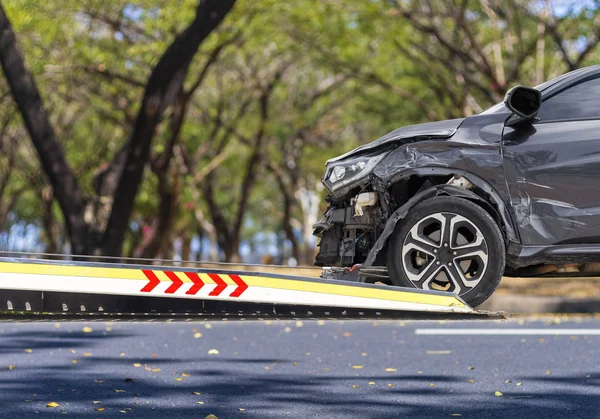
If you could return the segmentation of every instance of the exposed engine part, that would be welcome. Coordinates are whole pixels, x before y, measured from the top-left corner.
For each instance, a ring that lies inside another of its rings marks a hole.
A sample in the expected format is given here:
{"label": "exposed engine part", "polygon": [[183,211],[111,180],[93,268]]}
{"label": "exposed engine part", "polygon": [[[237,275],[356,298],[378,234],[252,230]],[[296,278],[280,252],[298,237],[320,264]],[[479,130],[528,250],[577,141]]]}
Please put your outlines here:
{"label": "exposed engine part", "polygon": [[458,187],[463,189],[472,190],[475,188],[475,185],[469,181],[469,180],[464,177],[457,177],[455,176],[446,183],[450,185]]}
{"label": "exposed engine part", "polygon": [[366,258],[375,240],[374,233],[373,231],[364,231],[356,238],[355,243],[356,248],[356,252],[362,259]]}
{"label": "exposed engine part", "polygon": [[326,279],[343,280],[360,282],[375,283],[379,280],[379,284],[387,284],[389,281],[389,276],[387,267],[383,266],[368,267],[360,264],[356,264],[351,267],[324,267],[320,278]]}
{"label": "exposed engine part", "polygon": [[350,203],[354,208],[354,215],[358,217],[364,215],[363,207],[370,207],[376,205],[378,201],[378,196],[376,192],[366,192],[362,193],[351,199]]}
{"label": "exposed engine part", "polygon": [[315,264],[317,266],[329,266],[339,262],[340,244],[342,240],[342,224],[337,223],[331,225],[328,229],[320,234],[321,239],[318,245],[319,249],[319,252],[316,257]]}

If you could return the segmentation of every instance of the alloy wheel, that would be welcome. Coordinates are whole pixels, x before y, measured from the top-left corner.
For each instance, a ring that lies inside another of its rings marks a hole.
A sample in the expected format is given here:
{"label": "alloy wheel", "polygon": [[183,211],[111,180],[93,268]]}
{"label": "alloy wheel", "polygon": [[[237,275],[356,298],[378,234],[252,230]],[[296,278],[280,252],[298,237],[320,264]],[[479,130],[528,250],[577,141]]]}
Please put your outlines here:
{"label": "alloy wheel", "polygon": [[432,290],[444,290],[461,295],[467,293],[480,282],[488,266],[488,247],[484,236],[479,228],[467,218],[458,214],[447,212],[439,212],[426,216],[417,222],[411,229],[405,239],[402,248],[403,269],[407,277],[416,288]]}

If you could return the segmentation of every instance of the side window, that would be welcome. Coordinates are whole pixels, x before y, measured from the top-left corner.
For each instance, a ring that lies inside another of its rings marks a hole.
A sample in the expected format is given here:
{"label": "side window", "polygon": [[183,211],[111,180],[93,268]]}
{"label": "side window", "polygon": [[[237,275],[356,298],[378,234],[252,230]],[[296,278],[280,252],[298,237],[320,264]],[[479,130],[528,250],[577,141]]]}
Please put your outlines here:
{"label": "side window", "polygon": [[592,119],[596,118],[600,119],[600,78],[593,79],[584,81],[576,85],[570,87],[556,94],[543,102],[538,115],[541,121],[577,119],[587,118]]}

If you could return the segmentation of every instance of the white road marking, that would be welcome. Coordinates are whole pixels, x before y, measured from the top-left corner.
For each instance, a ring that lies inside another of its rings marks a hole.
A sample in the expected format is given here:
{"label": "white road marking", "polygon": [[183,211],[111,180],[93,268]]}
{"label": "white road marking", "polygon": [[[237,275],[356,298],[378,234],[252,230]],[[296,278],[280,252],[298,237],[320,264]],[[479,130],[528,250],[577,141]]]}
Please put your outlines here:
{"label": "white road marking", "polygon": [[525,328],[521,329],[517,328],[505,329],[487,329],[465,328],[433,328],[429,329],[415,329],[415,335],[540,335],[553,336],[566,335],[570,336],[581,335],[600,335],[600,328],[596,329],[555,329],[551,328],[541,329],[529,329]]}

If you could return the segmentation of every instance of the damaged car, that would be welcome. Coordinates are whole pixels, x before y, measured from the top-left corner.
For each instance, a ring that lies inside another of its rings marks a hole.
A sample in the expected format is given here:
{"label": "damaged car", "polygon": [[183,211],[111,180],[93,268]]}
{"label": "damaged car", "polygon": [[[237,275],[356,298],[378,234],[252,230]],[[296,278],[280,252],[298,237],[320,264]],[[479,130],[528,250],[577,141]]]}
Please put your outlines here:
{"label": "damaged car", "polygon": [[600,64],[570,72],[534,88],[518,86],[511,89],[502,102],[474,116],[399,128],[376,140],[328,161],[322,181],[328,191],[328,207],[313,233],[320,238],[315,264],[326,268],[324,276],[343,277],[355,272],[358,280],[431,290],[442,290],[457,293],[471,306],[478,306],[493,293],[503,276],[527,276],[572,273],[578,275],[594,269],[600,260]]}

